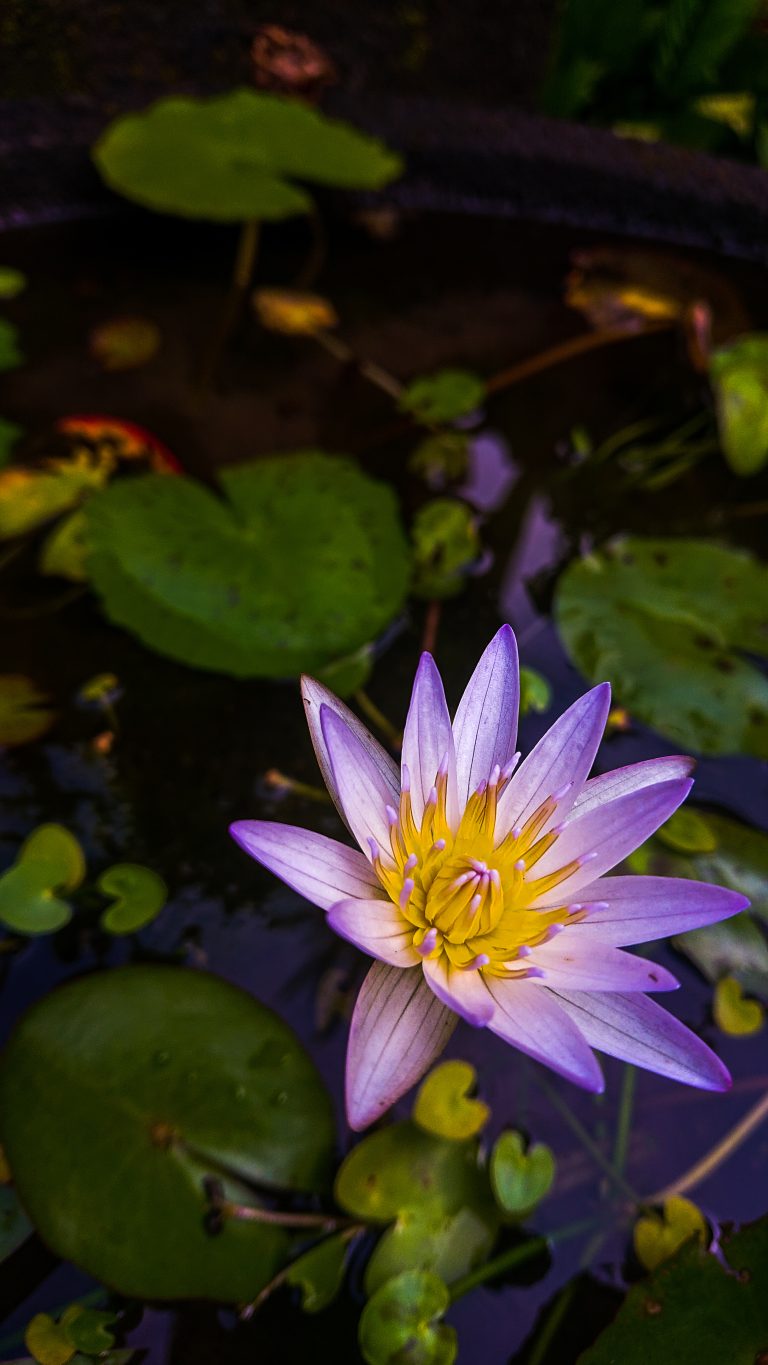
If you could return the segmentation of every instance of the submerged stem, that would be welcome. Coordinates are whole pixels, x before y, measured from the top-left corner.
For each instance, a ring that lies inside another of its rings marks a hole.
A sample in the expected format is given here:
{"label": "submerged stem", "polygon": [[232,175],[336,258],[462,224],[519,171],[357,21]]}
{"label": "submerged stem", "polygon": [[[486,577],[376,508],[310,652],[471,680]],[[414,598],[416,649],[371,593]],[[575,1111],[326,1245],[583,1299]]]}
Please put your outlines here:
{"label": "submerged stem", "polygon": [[576,1221],[552,1232],[536,1236],[527,1241],[500,1254],[483,1265],[456,1280],[450,1288],[450,1299],[454,1302],[475,1287],[526,1262],[551,1246],[573,1238],[593,1229],[600,1220],[592,1218]]}
{"label": "submerged stem", "polygon": [[525,1365],[540,1365],[574,1296],[576,1288],[576,1280],[570,1280],[561,1290],[555,1298],[545,1319],[540,1332],[534,1343],[533,1348]]}
{"label": "submerged stem", "polygon": [[644,1202],[604,1153],[581,1122],[572,1111],[567,1103],[560,1097],[555,1089],[541,1076],[534,1072],[535,1079],[554,1106],[565,1120],[577,1138],[619,1191],[637,1206]]}
{"label": "submerged stem", "polygon": [[237,322],[253,277],[258,250],[260,234],[260,220],[255,219],[244,222],[241,226],[232,273],[230,287],[209,345],[201,363],[197,386],[204,391],[209,388],[215,377],[223,350]]}
{"label": "submerged stem", "polygon": [[486,384],[486,393],[497,393],[519,382],[594,349],[639,338],[655,332],[670,330],[672,323],[649,323],[641,332],[628,332],[622,329],[608,329],[580,334],[513,365],[491,377]]}
{"label": "submerged stem", "polygon": [[673,1182],[648,1198],[647,1203],[662,1203],[670,1197],[679,1195],[700,1183],[721,1166],[768,1116],[768,1095],[765,1095],[709,1152]]}
{"label": "submerged stem", "polygon": [[617,1121],[612,1166],[615,1175],[621,1177],[625,1167],[630,1134],[636,1079],[636,1069],[630,1064],[625,1064]]}
{"label": "submerged stem", "polygon": [[358,689],[354,695],[354,699],[361,710],[394,749],[398,750],[402,749],[403,735],[373,701],[363,689]]}

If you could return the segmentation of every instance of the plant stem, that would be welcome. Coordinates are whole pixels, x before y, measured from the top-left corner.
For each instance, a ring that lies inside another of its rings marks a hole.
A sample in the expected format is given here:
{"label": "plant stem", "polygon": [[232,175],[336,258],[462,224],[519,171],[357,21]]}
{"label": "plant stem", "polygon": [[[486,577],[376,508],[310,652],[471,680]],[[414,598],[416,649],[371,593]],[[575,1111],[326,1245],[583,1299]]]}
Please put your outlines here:
{"label": "plant stem", "polygon": [[768,1095],[765,1095],[723,1139],[717,1144],[701,1159],[669,1185],[650,1196],[645,1202],[654,1204],[662,1203],[669,1197],[679,1195],[700,1183],[722,1165],[752,1133],[758,1127],[768,1118]]}
{"label": "plant stem", "polygon": [[396,377],[374,362],[356,356],[350,346],[339,338],[324,330],[317,330],[310,335],[337,360],[346,364],[354,364],[362,376],[384,392],[396,402],[400,399],[404,387]]}
{"label": "plant stem", "polygon": [[295,795],[319,803],[330,803],[331,799],[327,791],[323,788],[299,781],[274,768],[268,770],[264,775],[264,781],[266,785],[278,791]]}
{"label": "plant stem", "polygon": [[534,1072],[534,1077],[551,1102],[568,1124],[574,1134],[620,1192],[638,1206],[643,1202],[637,1193],[614,1167],[611,1161],[606,1156],[568,1105],[545,1079]]}
{"label": "plant stem", "polygon": [[329,1214],[303,1213],[294,1213],[267,1209],[249,1205],[244,1205],[228,1200],[223,1200],[217,1206],[218,1210],[224,1217],[240,1221],[250,1221],[288,1228],[298,1228],[315,1229],[326,1232],[337,1231],[359,1226],[352,1220]]}
{"label": "plant stem", "polygon": [[316,206],[313,206],[308,218],[311,235],[311,243],[305,260],[294,281],[293,288],[298,291],[311,289],[324,264],[327,251],[327,239],[323,220]]}
{"label": "plant stem", "polygon": [[625,1168],[630,1132],[636,1080],[636,1069],[630,1064],[625,1064],[617,1121],[613,1155],[612,1168],[615,1176],[622,1176]]}
{"label": "plant stem", "polygon": [[536,1236],[525,1242],[500,1254],[475,1270],[458,1279],[450,1288],[451,1302],[455,1302],[466,1293],[489,1280],[528,1261],[552,1245],[556,1245],[593,1229],[600,1220],[589,1218],[572,1223],[545,1235]]}
{"label": "plant stem", "polygon": [[354,694],[354,699],[360,709],[385,738],[392,748],[398,750],[402,748],[403,735],[377,706],[363,689],[358,689]]}
{"label": "plant stem", "polygon": [[421,650],[434,654],[436,649],[439,628],[442,612],[442,600],[433,598],[428,604],[425,616],[421,646]]}
{"label": "plant stem", "polygon": [[649,323],[642,331],[629,333],[621,329],[609,329],[581,334],[513,365],[491,377],[486,384],[486,392],[490,394],[499,392],[541,372],[595,349],[631,340],[657,332],[670,330],[672,323]]}
{"label": "plant stem", "polygon": [[209,388],[214,381],[223,350],[237,322],[253,277],[258,250],[260,231],[260,221],[255,219],[243,223],[240,230],[229,290],[209,345],[201,363],[198,379],[198,387],[203,392]]}
{"label": "plant stem", "polygon": [[575,1281],[571,1280],[563,1288],[556,1297],[543,1324],[542,1329],[534,1344],[526,1365],[540,1365],[574,1296],[576,1286]]}

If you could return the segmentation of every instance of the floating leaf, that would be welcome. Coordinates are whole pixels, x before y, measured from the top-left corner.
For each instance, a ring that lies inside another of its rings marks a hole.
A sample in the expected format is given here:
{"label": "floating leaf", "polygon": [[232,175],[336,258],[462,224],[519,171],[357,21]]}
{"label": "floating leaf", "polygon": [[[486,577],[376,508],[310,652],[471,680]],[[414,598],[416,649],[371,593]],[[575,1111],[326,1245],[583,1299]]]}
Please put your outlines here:
{"label": "floating leaf", "polygon": [[658,831],[657,836],[662,843],[676,852],[692,854],[713,852],[717,847],[717,839],[713,826],[707,819],[692,808],[685,808],[674,813]]}
{"label": "floating leaf", "polygon": [[74,507],[106,482],[108,471],[95,467],[91,462],[75,459],[51,462],[51,468],[35,469],[12,465],[0,471],[0,540],[26,534]]}
{"label": "floating leaf", "polygon": [[223,471],[221,480],[226,502],[192,480],[149,476],[115,483],[87,505],[90,543],[89,573],[111,619],[133,630],[148,645],[187,664],[241,676],[284,677],[304,671],[315,671],[356,651],[389,623],[404,601],[410,567],[393,491],[363,474],[350,460],[311,453],[268,458]]}
{"label": "floating leaf", "polygon": [[480,545],[475,515],[465,502],[450,498],[436,498],[420,508],[414,519],[412,529],[414,561],[413,590],[418,596],[429,599],[451,597],[461,590],[468,574],[479,557]]}
{"label": "floating leaf", "polygon": [[768,570],[747,554],[694,539],[629,539],[569,565],[558,583],[555,605],[557,623],[572,659],[592,681],[611,680],[618,700],[637,718],[688,749],[708,754],[745,752],[768,758],[768,679],[744,657],[744,651],[768,655]]}
{"label": "floating leaf", "polygon": [[698,1241],[683,1246],[675,1256],[631,1289],[613,1322],[603,1332],[595,1344],[580,1356],[577,1365],[648,1365],[648,1361],[708,1365],[760,1365],[766,1349],[766,1302],[768,1298],[768,1219],[763,1218],[720,1240],[727,1266],[713,1254],[706,1252]]}
{"label": "floating leaf", "polygon": [[332,304],[325,298],[316,294],[289,289],[263,288],[253,292],[253,305],[258,319],[265,328],[287,335],[309,335],[338,326],[338,317]]}
{"label": "floating leaf", "polygon": [[520,671],[520,714],[524,716],[530,713],[544,713],[549,709],[552,699],[552,688],[544,675],[529,667],[521,666]]}
{"label": "floating leaf", "polygon": [[62,1315],[61,1321],[77,1350],[87,1355],[100,1355],[114,1346],[114,1333],[108,1329],[117,1321],[116,1314],[88,1308],[75,1304]]}
{"label": "floating leaf", "polygon": [[0,1187],[0,1263],[13,1253],[30,1235],[33,1230],[32,1225],[20,1205],[15,1189],[11,1185],[3,1184]]}
{"label": "floating leaf", "polygon": [[516,1219],[524,1219],[549,1192],[555,1177],[555,1161],[551,1148],[538,1142],[527,1149],[522,1134],[513,1129],[502,1133],[496,1141],[491,1155],[490,1166],[491,1183],[499,1207],[508,1215]]}
{"label": "floating leaf", "polygon": [[336,1180],[336,1201],[354,1216],[373,1222],[394,1224],[381,1239],[368,1264],[365,1282],[369,1292],[398,1270],[426,1267],[454,1280],[488,1256],[500,1225],[486,1173],[478,1164],[477,1143],[441,1139],[406,1120],[370,1135],[356,1146],[341,1165]]}
{"label": "floating leaf", "polygon": [[26,276],[18,269],[7,266],[0,266],[0,299],[4,301],[14,299],[23,292],[27,285]]}
{"label": "floating leaf", "polygon": [[72,891],[80,885],[85,873],[85,863],[81,847],[75,838],[65,827],[55,824],[46,824],[37,828],[22,845],[15,864],[0,877],[0,922],[15,932],[31,935],[56,931],[71,920],[71,906],[55,894],[59,891]]}
{"label": "floating leaf", "polygon": [[47,1313],[38,1313],[30,1322],[24,1334],[25,1345],[39,1365],[68,1365],[74,1356],[77,1349],[71,1339],[65,1326],[59,1324]]}
{"label": "floating leaf", "polygon": [[113,189],[153,209],[189,217],[225,221],[277,219],[310,211],[311,198],[291,180],[309,181],[344,188],[377,189],[400,174],[401,161],[381,143],[299,102],[240,88],[226,95],[200,99],[176,96],[161,99],[142,112],[117,117],[93,147],[93,157],[102,176]]}
{"label": "floating leaf", "polygon": [[768,459],[768,335],[755,334],[741,337],[713,352],[710,362],[710,378],[715,396],[718,422],[723,451],[730,466],[739,475],[751,475],[757,473]]}
{"label": "floating leaf", "polygon": [[132,1298],[205,1298],[227,1302],[250,1302],[273,1276],[288,1251],[286,1232],[275,1225],[226,1218],[217,1236],[206,1231],[203,1180],[207,1172],[230,1172],[225,1197],[250,1198],[236,1178],[280,1190],[313,1190],[325,1184],[333,1136],[330,1102],[314,1068],[286,1024],[245,993],[206,973],[161,966],[136,966],[89,975],[66,984],[32,1007],[17,1026],[0,1067],[0,1129],[21,1198],[40,1233],[55,1253]]}
{"label": "floating leaf", "polygon": [[49,708],[49,698],[39,690],[31,680],[22,675],[0,675],[0,746],[12,747],[28,743],[41,737],[52,726],[56,714]]}
{"label": "floating leaf", "polygon": [[309,1313],[319,1312],[330,1304],[336,1297],[342,1284],[349,1239],[343,1233],[327,1237],[294,1261],[286,1273],[286,1283],[301,1290],[301,1308]]}
{"label": "floating leaf", "polygon": [[447,482],[459,480],[466,475],[469,464],[470,438],[465,432],[449,429],[429,435],[415,447],[409,458],[408,465],[410,471],[431,485],[441,485]]}
{"label": "floating leaf", "polygon": [[449,1060],[438,1065],[421,1084],[413,1107],[413,1118],[421,1128],[439,1137],[462,1141],[477,1136],[490,1118],[490,1110],[487,1104],[471,1096],[476,1084],[476,1073],[472,1064],[459,1060]]}
{"label": "floating leaf", "polygon": [[120,371],[138,368],[149,362],[158,351],[161,341],[161,334],[157,324],[146,318],[128,316],[116,318],[102,324],[90,332],[89,343],[90,353],[105,371]]}
{"label": "floating leaf", "polygon": [[23,434],[23,428],[16,423],[0,417],[0,469],[4,468],[10,462],[15,447],[18,441]]}
{"label": "floating leaf", "polygon": [[141,865],[127,863],[113,865],[101,875],[97,884],[100,892],[115,899],[101,916],[100,925],[111,934],[124,934],[136,932],[154,919],[161,911],[167,900],[167,888],[162,879],[152,870]]}
{"label": "floating leaf", "polygon": [[382,1285],[365,1306],[360,1320],[359,1338],[362,1354],[368,1365],[418,1365],[451,1365],[456,1358],[458,1347],[455,1331],[441,1321],[450,1301],[447,1287],[435,1274],[421,1271],[408,1271]]}
{"label": "floating leaf", "polygon": [[405,389],[399,400],[400,408],[427,425],[449,423],[474,414],[483,404],[486,393],[485,382],[472,372],[456,369],[444,369],[430,376],[422,377],[411,382]]}
{"label": "floating leaf", "polygon": [[637,1257],[646,1270],[654,1270],[673,1255],[683,1243],[694,1237],[704,1245],[707,1237],[707,1225],[702,1213],[693,1202],[681,1196],[671,1196],[663,1203],[663,1212],[642,1215],[634,1224],[633,1241]]}
{"label": "floating leaf", "polygon": [[713,1012],[716,1024],[725,1033],[731,1036],[749,1036],[759,1032],[764,1023],[764,1009],[757,1001],[745,999],[740,981],[727,975],[717,982],[713,1005]]}
{"label": "floating leaf", "polygon": [[18,336],[16,327],[6,319],[0,317],[0,372],[9,371],[19,367],[24,361],[24,357],[19,347],[17,337]]}
{"label": "floating leaf", "polygon": [[73,582],[83,582],[87,580],[86,558],[87,554],[86,536],[87,526],[85,514],[83,508],[79,508],[62,519],[49,533],[41,550],[38,562],[38,568],[43,575],[63,577]]}

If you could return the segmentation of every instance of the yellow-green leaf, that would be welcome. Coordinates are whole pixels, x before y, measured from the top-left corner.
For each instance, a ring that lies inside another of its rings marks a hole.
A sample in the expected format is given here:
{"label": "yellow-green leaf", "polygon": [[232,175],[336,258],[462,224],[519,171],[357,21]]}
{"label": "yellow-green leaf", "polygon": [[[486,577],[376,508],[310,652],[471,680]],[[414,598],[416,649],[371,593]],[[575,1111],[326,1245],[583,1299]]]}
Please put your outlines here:
{"label": "yellow-green leaf", "polygon": [[716,1024],[725,1033],[732,1036],[748,1036],[759,1032],[764,1022],[764,1010],[759,1001],[745,999],[741,983],[733,977],[726,976],[716,984],[713,1005],[713,1012]]}
{"label": "yellow-green leaf", "polygon": [[490,1116],[490,1108],[482,1101],[470,1096],[476,1084],[476,1073],[472,1064],[459,1060],[450,1060],[437,1066],[424,1081],[417,1094],[413,1110],[413,1118],[420,1127],[440,1137],[462,1141],[476,1136],[486,1124]]}
{"label": "yellow-green leaf", "polygon": [[641,1216],[635,1224],[633,1236],[634,1248],[638,1259],[646,1270],[652,1271],[663,1262],[670,1258],[684,1242],[694,1238],[703,1244],[707,1237],[707,1224],[701,1212],[693,1202],[681,1196],[671,1196],[663,1203],[663,1211]]}

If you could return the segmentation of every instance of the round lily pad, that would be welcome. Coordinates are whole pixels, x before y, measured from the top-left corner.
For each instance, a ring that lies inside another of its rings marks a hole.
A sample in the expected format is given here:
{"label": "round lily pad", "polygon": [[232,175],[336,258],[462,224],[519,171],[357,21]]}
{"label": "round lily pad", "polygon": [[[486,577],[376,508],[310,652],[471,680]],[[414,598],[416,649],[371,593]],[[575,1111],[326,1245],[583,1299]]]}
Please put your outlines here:
{"label": "round lily pad", "polygon": [[134,631],[148,646],[187,664],[240,676],[286,677],[304,671],[316,671],[359,650],[391,621],[404,602],[409,576],[408,551],[393,491],[362,473],[352,461],[315,452],[271,457],[225,470],[220,477],[225,500],[192,480],[151,475],[115,483],[88,503],[89,572],[110,619]]}
{"label": "round lily pad", "polygon": [[22,1203],[51,1249],[126,1295],[141,1298],[205,1298],[230,1302],[250,1300],[276,1272],[288,1248],[286,1234],[278,1226],[226,1219],[217,1236],[207,1230],[203,1178],[212,1173],[224,1179],[227,1197],[259,1203],[241,1182],[278,1189],[314,1190],[325,1186],[333,1134],[329,1099],[313,1066],[286,1025],[247,994],[206,973],[163,966],[136,966],[95,974],[68,983],[31,1008],[16,1027],[0,1067],[0,1133]]}
{"label": "round lily pad", "polygon": [[299,102],[247,89],[239,89],[225,95],[201,99],[173,96],[160,100],[143,111],[119,117],[106,130],[92,149],[95,163],[106,182],[117,191],[153,209],[189,217],[221,221],[276,220],[310,211],[312,199],[293,180],[308,181],[345,188],[377,189],[400,173],[400,159],[377,141]]}
{"label": "round lily pad", "polygon": [[455,1330],[441,1322],[450,1302],[446,1285],[432,1272],[408,1271],[381,1285],[366,1306],[360,1319],[359,1338],[362,1353],[368,1365],[440,1365],[452,1365],[456,1358],[458,1346]]}
{"label": "round lily pad", "polygon": [[616,701],[637,719],[657,729],[685,750],[707,754],[745,753],[768,758],[768,679],[749,659],[746,654],[768,655],[768,568],[748,554],[701,540],[629,537],[590,556],[573,562],[559,580],[555,603],[556,620],[568,652],[582,672],[594,682],[612,681]]}

